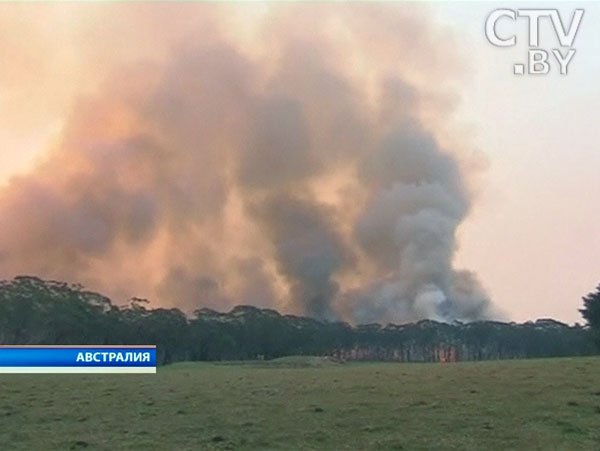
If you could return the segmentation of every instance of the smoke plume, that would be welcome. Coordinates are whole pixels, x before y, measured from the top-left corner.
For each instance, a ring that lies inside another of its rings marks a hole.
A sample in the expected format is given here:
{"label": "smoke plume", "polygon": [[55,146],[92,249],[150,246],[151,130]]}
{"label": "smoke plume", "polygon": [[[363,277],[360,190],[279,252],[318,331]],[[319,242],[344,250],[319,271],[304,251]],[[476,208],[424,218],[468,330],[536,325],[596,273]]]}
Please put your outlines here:
{"label": "smoke plume", "polygon": [[[81,19],[87,38],[79,49],[81,62],[97,58],[105,64],[94,67],[92,88],[75,93],[62,127],[34,169],[10,179],[0,190],[0,273],[5,277],[26,273],[78,282],[121,299],[135,295],[189,310],[205,306],[221,309],[246,303],[322,318],[356,321],[405,322],[418,319],[471,320],[489,315],[488,298],[473,273],[453,269],[457,228],[468,213],[471,200],[467,159],[469,146],[460,135],[447,132],[460,78],[460,57],[451,49],[447,32],[429,21],[427,11],[411,5],[241,5],[226,7],[202,4],[156,5],[96,5],[101,18],[119,17],[109,30],[101,20]],[[83,14],[84,6],[63,5],[72,15]],[[112,41],[116,56],[108,56],[99,49]],[[115,31],[123,39],[122,47],[113,41]],[[157,37],[143,31],[155,25]]]}

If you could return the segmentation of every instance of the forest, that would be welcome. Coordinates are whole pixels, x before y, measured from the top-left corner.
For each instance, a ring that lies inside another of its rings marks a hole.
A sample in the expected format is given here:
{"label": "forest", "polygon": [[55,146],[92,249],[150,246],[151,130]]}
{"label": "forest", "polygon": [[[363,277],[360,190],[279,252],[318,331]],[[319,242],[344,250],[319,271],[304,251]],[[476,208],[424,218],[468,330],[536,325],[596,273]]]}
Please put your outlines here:
{"label": "forest", "polygon": [[591,355],[597,353],[594,336],[588,327],[579,325],[572,326],[550,319],[542,319],[519,324],[493,321],[480,321],[468,323],[443,323],[427,320],[409,324],[373,324],[353,325],[343,322],[320,321],[312,318],[281,314],[274,310],[240,305],[225,313],[201,307],[190,316],[175,308],[151,308],[148,301],[134,297],[126,306],[117,306],[107,297],[64,282],[43,280],[37,277],[21,276],[0,283],[0,344],[156,344],[159,365],[182,361],[271,359],[291,355],[319,355],[342,361],[357,360],[372,361],[435,362]]}

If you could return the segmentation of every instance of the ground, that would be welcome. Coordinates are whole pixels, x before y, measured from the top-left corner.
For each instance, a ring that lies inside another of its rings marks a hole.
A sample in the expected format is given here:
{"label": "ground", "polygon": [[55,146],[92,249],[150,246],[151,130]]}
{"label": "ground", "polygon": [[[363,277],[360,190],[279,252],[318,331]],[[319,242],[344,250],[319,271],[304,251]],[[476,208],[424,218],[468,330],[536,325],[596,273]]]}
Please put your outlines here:
{"label": "ground", "polygon": [[269,449],[386,450],[600,450],[600,358],[585,358],[437,364],[353,363],[340,364],[317,358],[289,358],[267,363],[185,363],[159,368],[157,375],[1,375],[0,380],[0,448],[4,450],[44,450],[48,449],[129,450]]}

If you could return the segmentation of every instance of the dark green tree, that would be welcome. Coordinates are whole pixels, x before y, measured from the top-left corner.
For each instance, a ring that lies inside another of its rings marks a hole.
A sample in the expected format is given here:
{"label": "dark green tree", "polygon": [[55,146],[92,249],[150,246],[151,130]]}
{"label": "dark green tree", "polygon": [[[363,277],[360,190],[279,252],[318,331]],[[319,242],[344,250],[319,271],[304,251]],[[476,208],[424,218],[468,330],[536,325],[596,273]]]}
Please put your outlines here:
{"label": "dark green tree", "polygon": [[114,306],[107,297],[64,282],[43,280],[36,277],[21,276],[9,281],[0,281],[0,344],[157,344],[157,363],[162,364],[188,360],[266,360],[289,355],[332,355],[339,358],[356,358],[364,360],[436,361],[437,349],[452,347],[461,360],[481,360],[515,358],[590,355],[596,353],[596,344],[600,345],[600,287],[584,298],[584,308],[580,311],[588,323],[584,326],[570,326],[547,318],[521,324],[490,321],[449,324],[426,320],[410,324],[382,326],[378,324],[356,325],[291,315],[283,315],[273,310],[239,305],[226,314],[202,307],[190,318],[178,309],[152,308],[147,300],[134,298],[125,306]]}
{"label": "dark green tree", "polygon": [[595,292],[590,293],[586,296],[583,296],[584,308],[579,310],[595,337],[596,344],[600,347],[600,285],[598,285]]}

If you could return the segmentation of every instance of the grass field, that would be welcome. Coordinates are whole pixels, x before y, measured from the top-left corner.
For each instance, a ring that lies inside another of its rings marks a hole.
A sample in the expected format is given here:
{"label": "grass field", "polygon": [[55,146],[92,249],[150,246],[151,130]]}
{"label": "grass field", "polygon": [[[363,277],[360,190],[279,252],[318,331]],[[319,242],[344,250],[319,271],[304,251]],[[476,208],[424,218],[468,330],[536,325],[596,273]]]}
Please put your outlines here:
{"label": "grass field", "polygon": [[316,358],[289,358],[267,363],[221,364],[179,364],[161,368],[156,375],[4,375],[0,377],[0,450],[86,449],[185,450],[212,449],[271,449],[510,450],[600,450],[600,358],[559,359],[447,364],[335,364]]}

